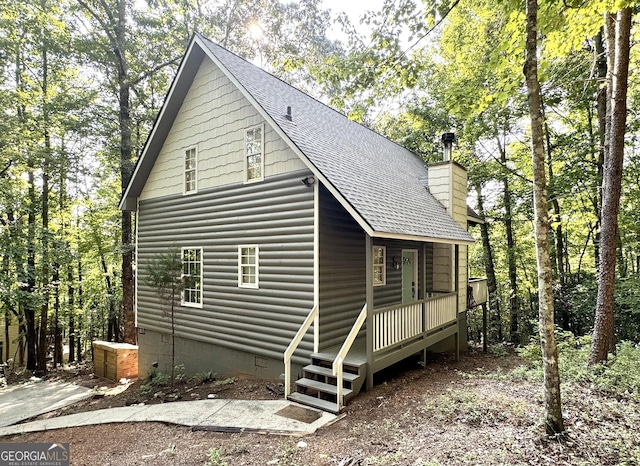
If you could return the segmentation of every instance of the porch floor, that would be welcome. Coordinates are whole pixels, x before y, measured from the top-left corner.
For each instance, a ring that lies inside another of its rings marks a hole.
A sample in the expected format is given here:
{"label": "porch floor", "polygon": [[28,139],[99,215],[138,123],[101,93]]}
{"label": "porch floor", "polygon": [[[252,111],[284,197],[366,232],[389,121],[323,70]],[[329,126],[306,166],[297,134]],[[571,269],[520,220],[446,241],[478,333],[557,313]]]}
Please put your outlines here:
{"label": "porch floor", "polygon": [[[360,337],[355,340],[346,357],[344,363],[345,365],[362,366],[367,364],[366,343],[366,337]],[[341,348],[341,345],[336,345],[331,347],[323,349],[317,353],[314,353],[314,357],[316,354],[319,358],[329,360],[334,360]]]}

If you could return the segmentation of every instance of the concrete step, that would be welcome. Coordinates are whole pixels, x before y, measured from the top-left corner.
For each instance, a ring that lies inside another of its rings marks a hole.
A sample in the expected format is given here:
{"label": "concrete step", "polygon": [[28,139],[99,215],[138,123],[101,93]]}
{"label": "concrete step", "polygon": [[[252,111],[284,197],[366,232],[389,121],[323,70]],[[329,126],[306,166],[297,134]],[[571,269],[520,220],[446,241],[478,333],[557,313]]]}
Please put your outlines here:
{"label": "concrete step", "polygon": [[295,402],[302,404],[320,409],[331,413],[338,414],[337,405],[336,403],[330,401],[324,400],[297,392],[294,392],[289,395],[288,399]]}
{"label": "concrete step", "polygon": [[[337,394],[337,386],[321,382],[306,378],[303,378],[296,381],[296,385],[300,387],[309,388],[315,390],[319,392],[330,394],[336,396]],[[343,388],[342,393],[344,398],[351,394],[353,390],[347,388]]]}

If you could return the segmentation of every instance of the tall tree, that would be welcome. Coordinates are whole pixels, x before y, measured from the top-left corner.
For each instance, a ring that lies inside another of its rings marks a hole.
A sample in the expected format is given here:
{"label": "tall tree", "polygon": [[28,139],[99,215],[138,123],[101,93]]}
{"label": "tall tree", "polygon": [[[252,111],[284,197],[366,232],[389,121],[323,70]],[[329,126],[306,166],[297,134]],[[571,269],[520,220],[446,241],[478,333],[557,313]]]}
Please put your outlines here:
{"label": "tall tree", "polygon": [[538,75],[537,48],[538,40],[538,28],[537,24],[538,8],[537,0],[526,0],[526,21],[525,72],[531,127],[531,142],[534,185],[534,206],[536,249],[536,255],[538,271],[539,329],[543,360],[545,407],[545,424],[547,433],[551,435],[564,432],[564,425],[562,413],[558,356],[554,333],[554,317],[553,282],[549,241],[549,224],[546,185],[545,153],[542,108]]}
{"label": "tall tree", "polygon": [[[89,55],[99,64],[108,68],[110,82],[114,84],[117,97],[119,146],[119,167],[121,186],[121,193],[125,190],[133,173],[134,159],[132,149],[132,131],[131,98],[132,89],[154,73],[170,64],[176,63],[178,59],[177,54],[166,62],[156,62],[143,71],[132,70],[129,57],[143,55],[135,47],[141,44],[132,38],[131,32],[134,26],[130,21],[133,13],[131,1],[125,0],[102,1],[78,0],[79,5],[95,25],[101,36],[93,43],[98,49],[97,54],[90,50]],[[124,341],[132,344],[136,343],[134,304],[133,251],[133,234],[132,215],[131,211],[122,211],[121,216],[121,248],[122,310],[124,321]],[[118,328],[113,328],[115,341],[120,339]],[[157,50],[151,43],[143,45],[150,50]],[[157,56],[162,59],[162,52]],[[164,51],[167,47],[159,47]]]}
{"label": "tall tree", "polygon": [[[490,310],[492,311],[490,320],[491,334],[492,341],[502,341],[503,337],[502,328],[502,321],[500,307],[500,303],[498,297],[497,282],[495,270],[495,262],[493,256],[493,248],[490,240],[489,227],[488,222],[486,221],[480,225],[482,244],[482,248],[484,256],[485,271],[487,278],[488,298]],[[475,181],[475,187],[477,198],[478,215],[482,218],[486,218],[482,188],[479,181]]]}
{"label": "tall tree", "polygon": [[[41,75],[40,79],[41,95],[41,129],[44,141],[41,163],[42,171],[41,220],[41,235],[42,263],[41,267],[42,293],[42,300],[40,310],[40,317],[37,364],[37,369],[41,372],[46,372],[48,347],[47,341],[50,288],[50,254],[49,209],[49,183],[52,158],[51,133],[50,96],[51,91],[49,80],[50,69],[49,56],[50,40],[48,28],[50,26],[46,23],[42,26],[40,47],[41,53]],[[40,7],[42,12],[48,11],[46,0],[41,0]]]}
{"label": "tall tree", "polygon": [[619,236],[618,219],[622,183],[627,111],[627,95],[630,49],[630,37],[632,12],[631,8],[624,8],[617,11],[615,25],[615,36],[613,46],[608,52],[613,55],[613,66],[611,84],[610,122],[608,133],[609,144],[605,159],[601,218],[600,255],[598,277],[598,291],[596,305],[593,339],[589,361],[591,365],[605,361],[614,343],[614,296],[616,276],[616,265]]}

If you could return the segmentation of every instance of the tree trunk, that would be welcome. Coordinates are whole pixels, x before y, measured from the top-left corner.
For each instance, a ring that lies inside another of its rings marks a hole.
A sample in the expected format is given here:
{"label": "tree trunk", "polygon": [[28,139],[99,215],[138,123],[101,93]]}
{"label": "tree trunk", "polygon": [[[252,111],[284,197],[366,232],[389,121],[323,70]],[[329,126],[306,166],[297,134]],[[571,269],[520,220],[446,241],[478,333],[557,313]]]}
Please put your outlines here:
{"label": "tree trunk", "polygon": [[616,18],[614,48],[608,52],[614,54],[611,87],[611,117],[609,129],[609,151],[605,160],[601,219],[600,266],[598,273],[598,287],[593,338],[589,362],[592,365],[605,361],[614,343],[614,296],[616,273],[616,254],[618,243],[618,218],[622,181],[625,132],[626,128],[628,71],[630,50],[631,8],[625,8],[618,11]]}
{"label": "tree trunk", "polygon": [[546,144],[548,175],[548,191],[553,211],[553,220],[556,225],[555,230],[552,228],[549,229],[555,244],[555,248],[552,248],[551,260],[559,283],[559,289],[557,295],[560,299],[560,322],[563,330],[572,330],[571,314],[564,298],[564,289],[566,284],[565,255],[564,237],[562,225],[562,220],[560,212],[560,205],[555,187],[555,183],[553,167],[552,148],[550,130],[545,117],[544,106],[541,106],[542,116],[544,123],[544,132]]}
{"label": "tree trunk", "polygon": [[504,167],[503,186],[503,199],[505,214],[505,225],[507,245],[507,259],[509,282],[509,307],[510,311],[509,340],[516,344],[520,342],[519,327],[519,307],[517,291],[517,269],[516,264],[515,241],[513,231],[513,226],[510,185],[506,168],[507,162],[506,151],[501,142],[497,142],[500,152],[500,160]]}
{"label": "tree trunk", "polygon": [[[131,138],[130,99],[130,88],[131,84],[129,80],[126,53],[126,0],[118,0],[117,46],[116,54],[118,69],[119,103],[120,142],[121,162],[120,166],[121,176],[121,192],[123,195],[130,181],[133,169],[132,162]],[[122,302],[124,326],[124,342],[132,344],[136,344],[136,336],[134,306],[134,293],[135,295],[133,272],[132,219],[131,211],[123,211],[121,236],[123,252],[122,250]]]}
{"label": "tree trunk", "polygon": [[[130,96],[132,81],[128,67],[127,56],[127,0],[116,0],[115,11],[105,2],[99,2],[103,11],[95,10],[83,0],[77,0],[87,13],[99,23],[109,41],[113,55],[113,61],[106,66],[113,65],[117,81],[119,117],[121,193],[125,192],[133,171],[131,144]],[[122,289],[122,311],[124,323],[124,342],[136,344],[136,337],[134,305],[135,284],[133,274],[132,213],[124,210],[121,215],[121,232],[122,262],[121,267]],[[102,20],[106,17],[109,21]]]}
{"label": "tree trunk", "polygon": [[107,295],[108,311],[107,341],[119,341],[119,326],[114,303],[114,297],[111,280],[106,261],[103,255],[101,255],[101,265],[105,281],[106,291]]}
{"label": "tree trunk", "polygon": [[528,103],[531,122],[531,135],[534,188],[534,224],[538,273],[539,324],[543,364],[545,403],[545,424],[547,433],[551,435],[564,432],[561,401],[560,382],[557,350],[554,333],[554,309],[549,241],[549,224],[546,189],[545,158],[542,109],[537,67],[537,0],[526,0],[526,51],[525,72],[528,95]]}
{"label": "tree trunk", "polygon": [[[81,259],[78,259],[78,307],[81,311],[83,308],[83,287],[82,282],[83,278],[82,273],[82,264]],[[79,363],[82,359],[82,346],[81,337],[82,323],[82,319],[79,318],[77,325],[77,359]]]}
{"label": "tree trunk", "polygon": [[[487,279],[488,296],[490,309],[492,310],[490,321],[491,331],[491,336],[493,341],[502,341],[503,337],[502,328],[502,321],[498,296],[497,283],[492,247],[491,247],[488,224],[485,222],[480,225],[484,256],[485,268]],[[477,195],[478,214],[485,219],[484,200],[482,196],[480,183],[476,183],[475,187]]]}
{"label": "tree trunk", "polygon": [[54,297],[54,321],[53,325],[54,345],[53,364],[53,368],[57,368],[57,365],[62,364],[63,356],[63,352],[62,331],[59,320],[60,316],[60,300],[59,285],[60,279],[59,268],[59,264],[56,260],[53,265],[53,277]]}
{"label": "tree trunk", "polygon": [[[10,324],[9,317],[9,311],[5,308],[4,325],[4,340],[6,344],[6,348],[0,348],[0,364],[9,359],[10,359],[10,345],[9,328]],[[2,354],[2,350],[4,351],[4,355]]]}
{"label": "tree trunk", "polygon": [[68,266],[67,273],[68,288],[67,289],[68,295],[69,317],[68,315],[69,337],[69,357],[68,362],[70,363],[75,362],[75,347],[76,341],[75,330],[75,293],[73,272],[73,268],[70,262]]}
{"label": "tree trunk", "polygon": [[[45,38],[42,51],[42,107],[43,117],[44,151],[42,163],[42,209],[41,214],[42,234],[41,239],[42,269],[41,273],[43,294],[40,312],[40,321],[37,368],[42,374],[47,372],[47,354],[48,350],[47,337],[48,323],[50,272],[49,259],[49,173],[51,157],[51,142],[49,129],[48,98],[48,52]],[[45,1],[43,0],[41,4],[43,11],[47,11]]]}
{"label": "tree trunk", "polygon": [[[601,29],[595,38],[596,63],[598,91],[596,97],[596,105],[598,125],[598,135],[599,147],[597,152],[596,167],[596,190],[593,203],[596,216],[596,221],[594,239],[594,254],[596,271],[599,267],[601,214],[602,198],[603,172],[606,152],[608,151],[607,120],[609,102],[608,95],[610,88],[608,77],[607,55],[605,50],[604,41],[604,28]],[[611,15],[607,14],[605,17],[605,22],[609,22]],[[606,30],[610,30],[609,25]]]}
{"label": "tree trunk", "polygon": [[555,252],[552,256],[553,262],[561,288],[565,285],[566,281],[565,260],[565,251],[561,216],[560,213],[560,206],[555,188],[555,184],[553,166],[551,137],[549,127],[547,123],[544,111],[544,107],[542,107],[542,115],[544,122],[544,130],[546,145],[548,174],[549,178],[548,185],[548,189],[553,210],[554,221],[557,225],[555,230],[551,229],[550,231],[555,234]]}
{"label": "tree trunk", "polygon": [[36,218],[35,210],[37,201],[35,190],[34,167],[32,155],[30,153],[27,160],[28,170],[28,192],[29,200],[27,240],[27,276],[26,287],[22,287],[29,295],[26,300],[25,307],[25,316],[27,332],[27,370],[35,371],[37,367],[37,337],[35,321],[35,305],[34,300],[36,280],[35,273],[35,240]]}
{"label": "tree trunk", "polygon": [[[5,344],[4,348],[0,347],[0,364],[9,359],[10,349],[11,343],[9,337],[9,324],[11,315],[10,308],[11,306],[9,297],[5,297],[4,308],[2,312],[4,315],[4,340]],[[3,255],[2,264],[2,275],[5,276],[10,277],[10,254],[8,250],[5,250]],[[3,221],[5,220],[0,218],[0,226],[5,226],[9,223]],[[12,233],[9,233],[9,244],[11,244]],[[11,214],[7,214],[8,220]]]}
{"label": "tree trunk", "polygon": [[[26,157],[27,171],[27,190],[28,194],[27,221],[27,258],[26,277],[21,281],[21,291],[28,295],[24,300],[24,311],[26,332],[27,360],[27,369],[35,372],[37,364],[37,338],[35,320],[35,306],[34,299],[36,280],[35,262],[36,248],[35,242],[36,232],[36,211],[37,199],[35,187],[35,165],[32,152],[27,151]],[[23,59],[22,50],[18,48],[15,59],[16,89],[24,93],[24,84],[22,80],[24,62]],[[17,107],[18,122],[22,126],[26,125],[25,108],[21,102]]]}

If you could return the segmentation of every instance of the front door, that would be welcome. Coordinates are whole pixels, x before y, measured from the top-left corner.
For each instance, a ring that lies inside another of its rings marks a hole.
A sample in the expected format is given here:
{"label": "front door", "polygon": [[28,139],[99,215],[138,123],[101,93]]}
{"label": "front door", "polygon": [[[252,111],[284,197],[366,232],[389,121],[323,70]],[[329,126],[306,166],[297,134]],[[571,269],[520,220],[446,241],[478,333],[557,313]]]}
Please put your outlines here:
{"label": "front door", "polygon": [[402,303],[411,302],[417,300],[418,278],[418,271],[417,266],[418,258],[418,254],[417,250],[402,250]]}

